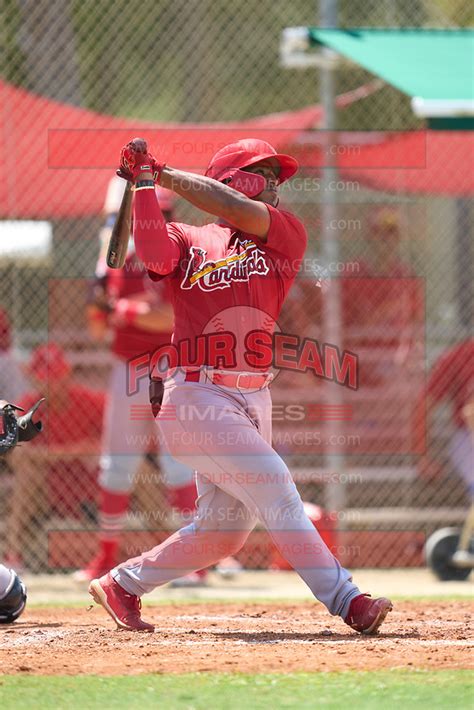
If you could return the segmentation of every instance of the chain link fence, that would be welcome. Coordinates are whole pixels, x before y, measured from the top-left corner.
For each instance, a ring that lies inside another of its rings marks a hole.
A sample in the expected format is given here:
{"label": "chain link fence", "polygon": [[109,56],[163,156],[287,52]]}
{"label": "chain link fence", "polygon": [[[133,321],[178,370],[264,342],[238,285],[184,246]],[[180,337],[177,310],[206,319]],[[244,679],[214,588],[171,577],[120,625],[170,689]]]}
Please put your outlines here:
{"label": "chain link fence", "polygon": [[[106,520],[110,542],[121,529],[121,559],[153,545],[189,517],[191,504],[175,497],[187,477],[171,480],[157,451],[143,449],[135,483],[115,490],[118,496],[127,489],[131,496],[127,516],[101,510],[99,472],[103,413],[109,399],[114,362],[112,328],[95,339],[88,306],[100,248],[99,233],[115,210],[60,213],[37,205],[48,186],[37,180],[35,167],[48,158],[31,139],[31,129],[62,104],[66,112],[74,107],[105,117],[100,128],[127,126],[154,127],[161,122],[188,123],[239,122],[281,111],[292,112],[320,101],[320,71],[285,69],[279,65],[279,40],[284,27],[318,25],[318,7],[314,0],[253,0],[231,5],[221,0],[76,1],[4,0],[0,5],[0,86],[3,153],[15,154],[20,146],[11,144],[12,113],[29,95],[44,99],[20,119],[21,150],[28,158],[29,206],[21,201],[12,167],[5,175],[0,218],[0,397],[24,403],[39,392],[47,397],[45,438],[35,447],[22,447],[0,462],[0,553],[34,571],[80,569],[96,554]],[[282,190],[282,201],[305,222],[309,235],[308,252],[278,323],[280,332],[325,344],[324,307],[332,288],[339,293],[341,329],[334,347],[357,357],[358,387],[342,386],[330,381],[334,371],[319,373],[313,359],[282,366],[273,386],[274,446],[287,461],[313,517],[343,562],[353,566],[420,566],[425,536],[438,527],[462,523],[468,500],[469,433],[462,407],[474,396],[473,370],[468,366],[473,324],[472,201],[461,191],[438,192],[437,182],[418,193],[410,182],[413,169],[408,147],[403,154],[411,168],[381,162],[380,169],[398,169],[391,186],[373,186],[364,172],[364,152],[372,143],[383,144],[385,132],[421,130],[424,124],[412,114],[409,99],[385,84],[337,111],[337,131],[331,144],[341,169],[332,189],[338,217],[323,228],[331,230],[340,247],[337,263],[321,263],[322,208],[327,195],[322,189],[321,173],[320,130],[291,131],[288,142],[297,153],[303,169]],[[339,1],[339,22],[342,27],[463,27],[473,23],[472,4],[456,0]],[[242,565],[254,568],[284,567],[265,533],[257,528],[238,557]],[[370,83],[374,78],[360,67],[343,65],[334,74],[338,96]],[[443,174],[463,163],[463,146],[458,144],[436,165],[433,173]],[[202,223],[204,217],[182,199],[175,204],[175,221]],[[111,170],[90,170],[100,176],[101,191],[94,204],[104,204]],[[361,172],[344,170],[351,153]],[[136,420],[139,404],[128,404],[127,417]],[[464,342],[467,350],[455,350],[450,361],[438,360]],[[37,349],[47,343],[58,346],[52,354]],[[73,185],[74,169],[60,172]],[[74,407],[65,396],[72,386]]]}

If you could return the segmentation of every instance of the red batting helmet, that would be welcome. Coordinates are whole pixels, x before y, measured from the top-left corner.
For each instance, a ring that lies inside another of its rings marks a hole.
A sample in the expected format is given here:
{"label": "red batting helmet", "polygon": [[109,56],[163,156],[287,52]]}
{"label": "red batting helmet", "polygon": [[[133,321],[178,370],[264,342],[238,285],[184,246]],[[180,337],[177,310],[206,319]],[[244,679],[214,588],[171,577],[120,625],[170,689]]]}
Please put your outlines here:
{"label": "red batting helmet", "polygon": [[205,175],[219,181],[223,181],[234,175],[236,170],[250,166],[265,160],[275,161],[279,168],[279,178],[280,184],[294,175],[298,169],[298,163],[293,157],[283,154],[278,154],[274,148],[267,142],[259,139],[250,138],[241,140],[223,147],[212,158],[207,168]]}

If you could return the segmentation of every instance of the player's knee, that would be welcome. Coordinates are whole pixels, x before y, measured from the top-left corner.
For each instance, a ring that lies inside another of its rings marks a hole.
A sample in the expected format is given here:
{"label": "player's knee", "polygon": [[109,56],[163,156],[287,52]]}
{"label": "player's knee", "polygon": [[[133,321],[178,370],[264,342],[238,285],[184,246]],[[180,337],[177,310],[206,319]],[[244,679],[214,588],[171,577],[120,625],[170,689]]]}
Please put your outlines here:
{"label": "player's knee", "polygon": [[12,569],[12,573],[11,581],[5,593],[0,600],[0,623],[7,624],[14,622],[23,612],[26,605],[27,595],[26,588],[16,573]]}
{"label": "player's knee", "polygon": [[232,556],[239,552],[245,543],[249,533],[249,531],[241,530],[235,530],[233,531],[228,531],[224,533],[219,533],[218,543],[219,545],[219,552],[223,558],[228,556]]}

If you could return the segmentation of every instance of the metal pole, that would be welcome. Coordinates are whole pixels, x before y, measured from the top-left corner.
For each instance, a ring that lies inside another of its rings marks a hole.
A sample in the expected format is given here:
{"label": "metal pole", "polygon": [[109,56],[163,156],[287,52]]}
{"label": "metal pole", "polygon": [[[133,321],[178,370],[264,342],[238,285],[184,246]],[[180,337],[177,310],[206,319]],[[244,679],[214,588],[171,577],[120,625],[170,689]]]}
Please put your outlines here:
{"label": "metal pole", "polygon": [[[341,289],[335,266],[340,261],[339,244],[337,193],[336,186],[338,179],[336,159],[336,150],[335,81],[333,64],[329,61],[324,63],[320,73],[321,89],[321,102],[324,112],[322,139],[323,165],[321,184],[322,203],[321,208],[321,259],[329,274],[329,286],[323,296],[323,342],[339,345],[341,341],[342,328],[341,309]],[[341,422],[329,420],[324,428],[324,440],[328,451],[325,455],[325,468],[327,473],[334,474],[334,480],[330,478],[325,490],[325,505],[328,510],[339,511],[345,508],[345,487],[339,480],[345,465],[342,441],[343,432]],[[337,0],[320,0],[320,27],[337,28]],[[325,401],[333,405],[342,405],[344,401],[344,392],[341,386],[333,383],[325,383]],[[330,59],[334,51],[323,47],[322,52]]]}

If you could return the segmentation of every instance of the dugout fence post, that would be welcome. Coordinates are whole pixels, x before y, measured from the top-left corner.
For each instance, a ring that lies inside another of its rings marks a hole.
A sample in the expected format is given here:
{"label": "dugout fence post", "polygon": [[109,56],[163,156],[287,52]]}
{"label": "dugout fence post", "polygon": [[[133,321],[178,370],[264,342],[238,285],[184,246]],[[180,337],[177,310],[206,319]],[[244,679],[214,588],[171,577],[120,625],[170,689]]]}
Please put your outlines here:
{"label": "dugout fence post", "polygon": [[[323,113],[321,144],[322,156],[321,189],[322,200],[321,207],[321,262],[329,276],[328,287],[323,294],[323,319],[322,328],[324,343],[338,344],[342,342],[341,291],[337,268],[340,258],[338,219],[338,196],[334,187],[337,183],[338,176],[335,147],[337,143],[335,99],[335,53],[330,48],[322,47],[321,52],[323,61],[320,68],[320,97]],[[345,459],[342,446],[339,442],[343,440],[342,422],[336,417],[324,423],[325,453],[324,459],[326,474],[331,474],[326,485],[324,506],[331,511],[343,511],[346,504],[345,486],[340,481],[345,468]],[[319,6],[320,26],[327,28],[337,28],[338,0],[320,0]],[[342,387],[331,383],[325,383],[324,390],[327,403],[339,409],[344,403],[344,393]]]}

